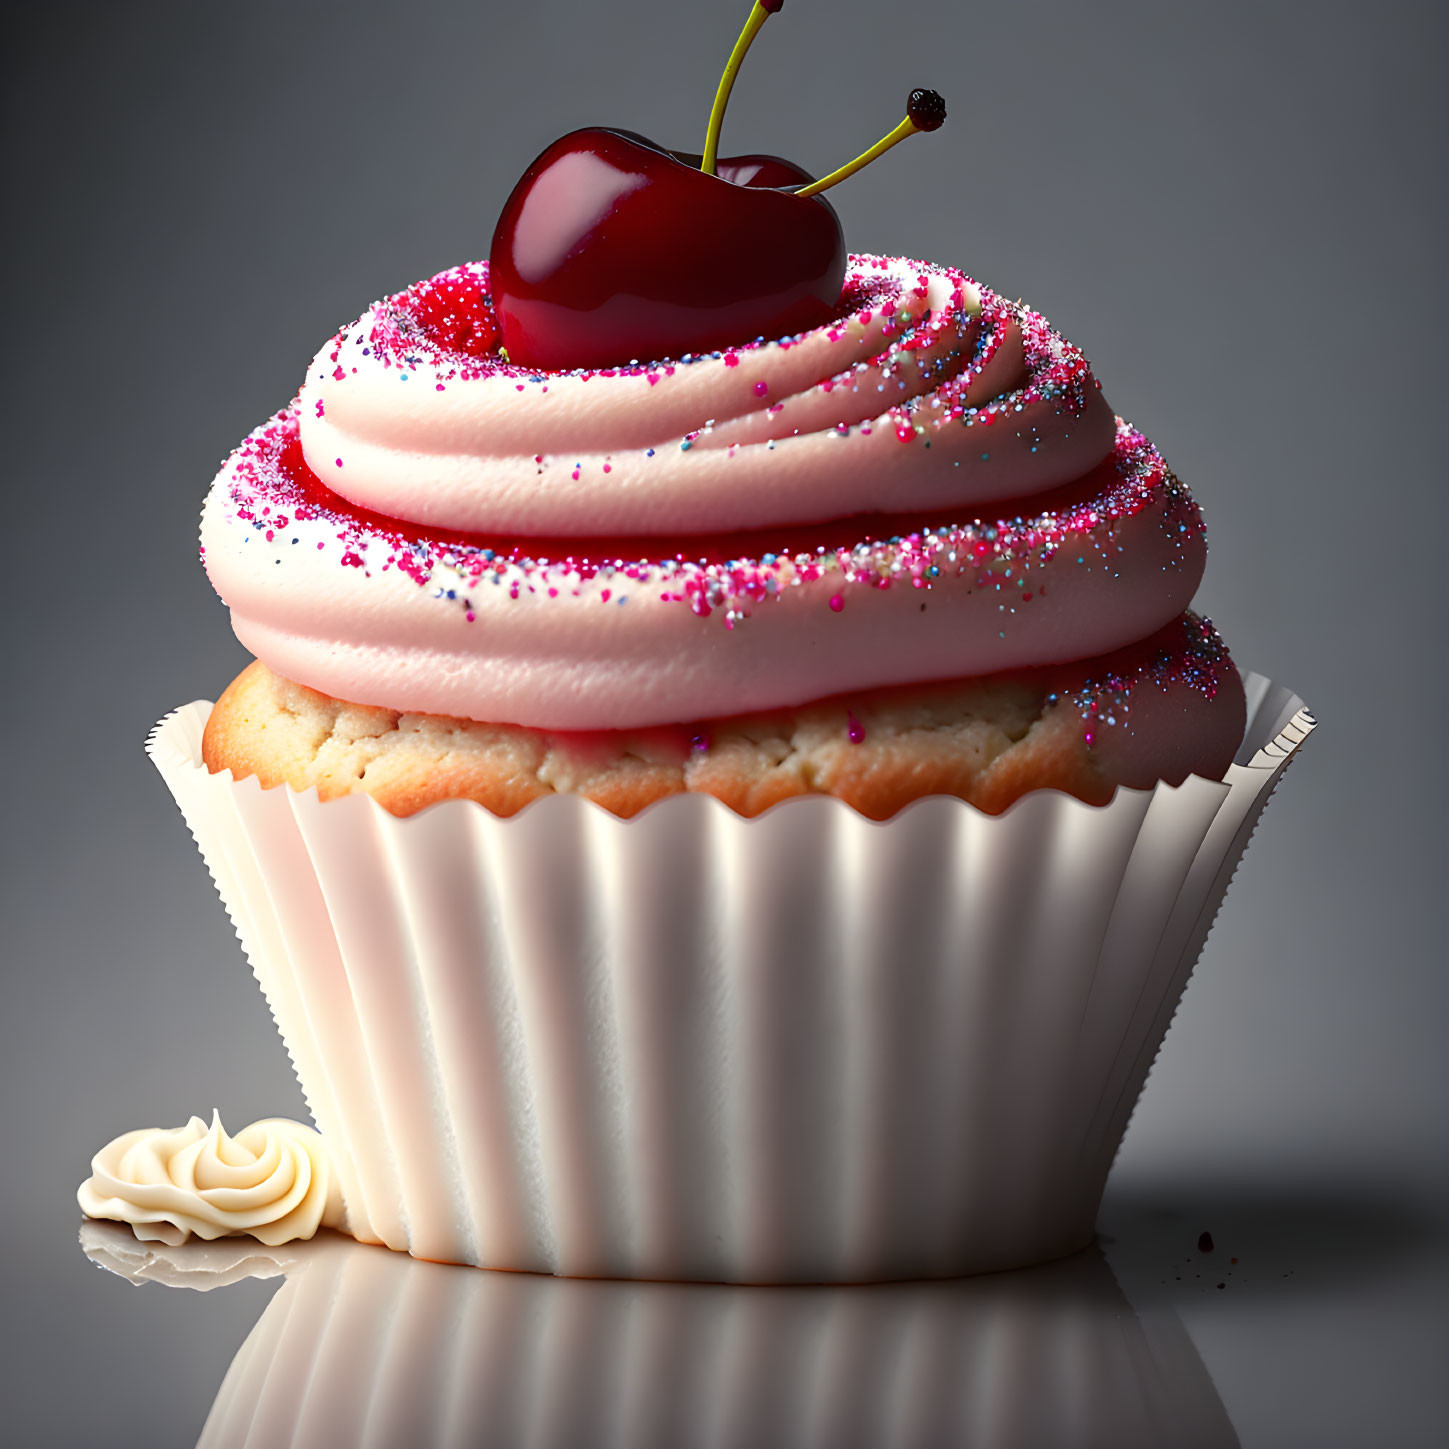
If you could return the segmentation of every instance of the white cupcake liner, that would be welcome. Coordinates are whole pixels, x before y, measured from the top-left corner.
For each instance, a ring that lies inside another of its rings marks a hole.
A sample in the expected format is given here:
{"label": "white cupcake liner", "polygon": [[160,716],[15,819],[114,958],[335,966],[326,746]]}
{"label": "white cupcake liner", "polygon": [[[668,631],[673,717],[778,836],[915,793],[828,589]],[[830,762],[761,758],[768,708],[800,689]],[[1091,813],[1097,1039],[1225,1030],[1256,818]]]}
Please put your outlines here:
{"label": "white cupcake liner", "polygon": [[1250,675],[1246,743],[1224,780],[1121,791],[1103,808],[1041,790],[994,818],[950,797],[924,798],[881,824],[828,797],[789,800],[751,821],[706,796],[672,796],[627,822],[575,797],[547,797],[508,820],[458,800],[397,820],[364,794],[333,800],[208,773],[199,757],[207,703],[168,715],[147,745],[200,846],[282,1033],[317,1124],[332,1148],[353,1235],[429,1259],[574,1275],[764,1282],[873,1280],[981,1272],[1059,1257],[1089,1242],[1103,1182],[1152,1059],[1264,802],[1313,720],[1289,691]]}
{"label": "white cupcake liner", "polygon": [[[426,1264],[324,1235],[268,1263],[265,1250],[249,1262],[255,1276],[287,1276],[232,1362],[201,1432],[198,1449],[283,1449],[288,1446],[527,1444],[539,1449],[819,1449],[925,1449],[964,1444],[996,1448],[1237,1449],[1237,1438],[1197,1351],[1170,1309],[1135,1313],[1099,1252],[1090,1250],[1049,1267],[948,1283],[774,1288],[563,1280]],[[215,1268],[198,1243],[156,1251],[138,1269],[83,1232],[87,1254],[132,1281],[211,1287]]]}

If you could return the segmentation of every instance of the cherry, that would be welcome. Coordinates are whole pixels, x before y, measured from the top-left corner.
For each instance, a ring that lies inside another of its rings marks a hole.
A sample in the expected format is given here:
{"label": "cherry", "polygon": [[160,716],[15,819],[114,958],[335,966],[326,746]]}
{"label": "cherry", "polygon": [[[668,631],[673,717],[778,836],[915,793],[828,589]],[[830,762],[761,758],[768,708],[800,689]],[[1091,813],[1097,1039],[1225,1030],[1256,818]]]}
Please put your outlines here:
{"label": "cherry", "polygon": [[702,352],[808,330],[829,321],[838,304],[846,263],[842,225],[828,202],[794,193],[812,178],[782,158],[752,156],[727,159],[713,176],[699,169],[699,158],[677,155],[631,133],[592,127],[571,133],[550,146],[526,171],[503,208],[490,249],[490,287],[502,340],[512,361],[543,370],[598,368]]}
{"label": "cherry", "polygon": [[906,119],[861,157],[818,181],[782,158],[754,156],[717,160],[718,140],[734,79],[755,36],[784,0],[756,0],[719,84],[701,157],[670,151],[635,133],[605,128],[578,130],[555,142],[531,164],[506,202],[491,243],[489,275],[497,325],[511,361],[542,370],[607,367],[722,349],[763,337],[775,339],[821,326],[836,315],[847,257],[839,218],[819,195],[910,135],[938,128],[947,114],[940,95],[917,89],[909,96]]}

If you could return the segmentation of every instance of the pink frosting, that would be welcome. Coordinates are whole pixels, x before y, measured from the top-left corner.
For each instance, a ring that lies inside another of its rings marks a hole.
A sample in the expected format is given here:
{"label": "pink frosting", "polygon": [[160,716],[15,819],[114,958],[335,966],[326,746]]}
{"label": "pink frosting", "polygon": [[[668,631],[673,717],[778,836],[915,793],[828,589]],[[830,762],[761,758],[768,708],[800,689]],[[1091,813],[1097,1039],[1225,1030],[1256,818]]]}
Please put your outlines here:
{"label": "pink frosting", "polygon": [[538,375],[497,354],[482,264],[469,264],[378,304],[319,353],[296,402],[248,438],[224,464],[202,514],[203,557],[241,641],[278,673],[347,700],[557,730],[636,728],[788,706],[849,691],[1048,665],[1098,656],[1145,638],[1185,610],[1206,558],[1201,515],[1146,438],[1112,416],[1083,356],[1036,315],[947,269],[899,259],[853,257],[838,320],[811,333],[643,367]]}
{"label": "pink frosting", "polygon": [[355,509],[322,487],[302,460],[296,410],[288,410],[249,438],[229,459],[208,499],[201,526],[205,562],[242,642],[277,672],[335,696],[397,708],[565,730],[640,727],[796,704],[847,690],[986,673],[1095,656],[1148,635],[1186,608],[1200,578],[1206,550],[1197,506],[1144,437],[1119,423],[1113,454],[1083,478],[1004,516],[964,514],[959,522],[888,517],[770,529],[706,540],[508,540],[421,529]]}
{"label": "pink frosting", "polygon": [[[998,297],[952,270],[908,260],[852,257],[838,321],[805,335],[671,362],[597,372],[542,374],[441,345],[415,320],[413,290],[380,302],[321,349],[301,393],[301,438],[307,463],[333,490],[361,507],[429,526],[536,536],[699,534],[781,523],[817,522],[858,513],[959,510],[1029,495],[1080,477],[1113,448],[1113,418],[1084,357],[1029,309]],[[447,276],[453,286],[486,288],[486,265],[479,262]]]}

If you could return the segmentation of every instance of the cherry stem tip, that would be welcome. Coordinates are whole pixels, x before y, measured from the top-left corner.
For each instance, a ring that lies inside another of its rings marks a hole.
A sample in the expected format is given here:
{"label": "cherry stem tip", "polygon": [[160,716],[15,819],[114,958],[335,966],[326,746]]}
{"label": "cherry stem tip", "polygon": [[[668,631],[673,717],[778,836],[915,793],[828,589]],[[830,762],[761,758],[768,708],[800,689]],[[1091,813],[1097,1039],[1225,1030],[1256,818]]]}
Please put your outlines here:
{"label": "cherry stem tip", "polygon": [[900,142],[919,132],[937,130],[947,117],[944,99],[937,92],[916,88],[908,97],[906,118],[892,131],[856,159],[826,176],[799,189],[795,194],[802,197],[814,196],[850,177]]}

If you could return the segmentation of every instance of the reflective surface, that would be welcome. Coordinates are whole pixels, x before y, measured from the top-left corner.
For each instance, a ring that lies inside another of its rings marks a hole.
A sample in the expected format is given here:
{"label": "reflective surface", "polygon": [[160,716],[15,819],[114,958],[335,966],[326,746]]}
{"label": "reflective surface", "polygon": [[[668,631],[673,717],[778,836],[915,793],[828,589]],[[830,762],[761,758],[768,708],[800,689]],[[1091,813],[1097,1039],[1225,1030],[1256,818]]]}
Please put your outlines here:
{"label": "reflective surface", "polygon": [[1197,1353],[1170,1311],[1134,1314],[1095,1250],[1035,1271],[926,1285],[855,1288],[763,1288],[611,1282],[483,1272],[426,1263],[326,1236],[275,1262],[229,1244],[141,1251],[128,1234],[91,1225],[81,1235],[88,1254],[116,1272],[203,1289],[246,1271],[285,1272],[285,1280],[232,1362],[199,1439],[206,1446],[402,1443],[425,1446],[484,1441],[545,1446],[835,1445],[1076,1444],[1229,1446],[1238,1442]]}
{"label": "reflective surface", "polygon": [[832,1446],[1149,1446],[1436,1445],[1449,1423],[1442,1377],[1449,1254],[1426,1204],[1385,1190],[1348,1193],[1330,1186],[1128,1181],[1108,1192],[1100,1247],[1036,1270],[948,1282],[851,1288],[762,1289],[553,1279],[427,1264],[332,1235],[272,1250],[245,1238],[171,1247],[141,1243],[119,1224],[68,1223],[34,1244],[10,1243],[4,1399],[26,1445],[239,1445]]}

